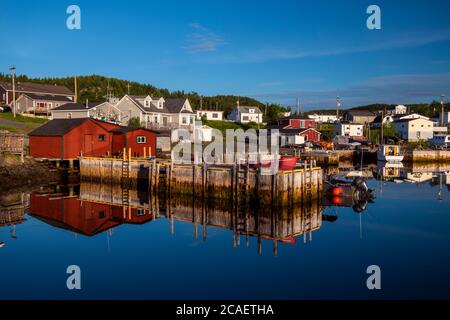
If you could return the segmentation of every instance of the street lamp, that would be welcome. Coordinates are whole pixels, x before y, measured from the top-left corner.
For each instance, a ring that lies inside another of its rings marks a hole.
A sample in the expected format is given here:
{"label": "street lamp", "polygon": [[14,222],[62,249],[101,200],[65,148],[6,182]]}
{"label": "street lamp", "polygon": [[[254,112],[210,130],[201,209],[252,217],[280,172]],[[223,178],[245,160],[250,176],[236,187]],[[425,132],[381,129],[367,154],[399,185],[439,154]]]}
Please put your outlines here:
{"label": "street lamp", "polygon": [[445,96],[443,93],[441,96],[441,126],[444,126],[444,100]]}
{"label": "street lamp", "polygon": [[10,67],[10,68],[12,76],[12,80],[13,94],[13,101],[12,99],[13,107],[13,111],[14,119],[16,116],[16,112],[15,95],[15,72],[16,68],[13,66]]}

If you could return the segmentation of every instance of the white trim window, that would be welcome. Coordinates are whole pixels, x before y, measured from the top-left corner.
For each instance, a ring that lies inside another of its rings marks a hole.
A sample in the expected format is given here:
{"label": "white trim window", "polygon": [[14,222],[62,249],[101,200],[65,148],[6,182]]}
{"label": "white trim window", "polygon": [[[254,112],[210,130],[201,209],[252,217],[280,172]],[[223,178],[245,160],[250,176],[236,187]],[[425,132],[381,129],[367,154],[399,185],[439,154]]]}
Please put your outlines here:
{"label": "white trim window", "polygon": [[136,141],[138,144],[145,144],[146,142],[146,136],[137,136]]}

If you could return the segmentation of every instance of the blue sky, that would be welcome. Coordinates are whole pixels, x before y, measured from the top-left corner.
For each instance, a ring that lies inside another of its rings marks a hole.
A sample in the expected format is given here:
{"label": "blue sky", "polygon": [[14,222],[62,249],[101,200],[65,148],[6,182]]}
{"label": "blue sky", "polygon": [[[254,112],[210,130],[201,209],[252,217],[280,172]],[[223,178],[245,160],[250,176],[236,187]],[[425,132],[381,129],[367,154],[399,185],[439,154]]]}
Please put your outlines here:
{"label": "blue sky", "polygon": [[[98,74],[146,83],[172,90],[195,91],[204,95],[225,94],[248,95],[265,102],[276,102],[291,106],[298,97],[305,109],[333,107],[336,95],[341,95],[343,107],[379,102],[400,103],[429,102],[443,94],[450,95],[450,2],[442,0],[409,0],[370,1],[360,0],[270,1],[266,0],[252,1],[219,0],[199,1],[25,1],[2,0],[0,15],[0,72],[7,72],[11,63],[17,67],[17,72],[36,77],[41,77]],[[81,7],[81,30],[67,30],[66,25],[66,9],[71,3]],[[366,28],[367,6],[375,4],[381,8],[382,30],[370,30]]]}

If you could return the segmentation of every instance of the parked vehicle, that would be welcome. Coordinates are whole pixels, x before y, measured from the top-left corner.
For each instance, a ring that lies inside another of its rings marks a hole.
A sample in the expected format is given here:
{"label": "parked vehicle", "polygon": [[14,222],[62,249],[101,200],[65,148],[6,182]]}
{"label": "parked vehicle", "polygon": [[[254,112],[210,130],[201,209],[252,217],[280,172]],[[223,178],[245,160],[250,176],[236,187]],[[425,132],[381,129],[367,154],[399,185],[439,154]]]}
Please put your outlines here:
{"label": "parked vehicle", "polygon": [[430,144],[431,144],[437,147],[446,147],[450,146],[450,135],[448,134],[435,134],[432,139],[429,140]]}

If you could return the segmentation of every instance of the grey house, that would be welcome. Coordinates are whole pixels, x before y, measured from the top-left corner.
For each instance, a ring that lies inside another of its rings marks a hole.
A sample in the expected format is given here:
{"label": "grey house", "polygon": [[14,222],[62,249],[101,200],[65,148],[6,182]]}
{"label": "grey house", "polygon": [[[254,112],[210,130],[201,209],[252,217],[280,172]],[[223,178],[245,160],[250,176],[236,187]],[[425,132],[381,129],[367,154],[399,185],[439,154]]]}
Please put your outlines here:
{"label": "grey house", "polygon": [[107,121],[108,119],[100,117],[98,116],[102,114],[101,110],[106,109],[113,106],[108,102],[98,103],[90,103],[67,103],[51,110],[51,119],[64,119],[87,118],[94,118]]}
{"label": "grey house", "polygon": [[59,96],[46,94],[24,93],[16,100],[16,112],[20,114],[33,114],[39,116],[49,116],[51,110],[60,106],[64,104],[72,102],[71,98],[64,96]]}

